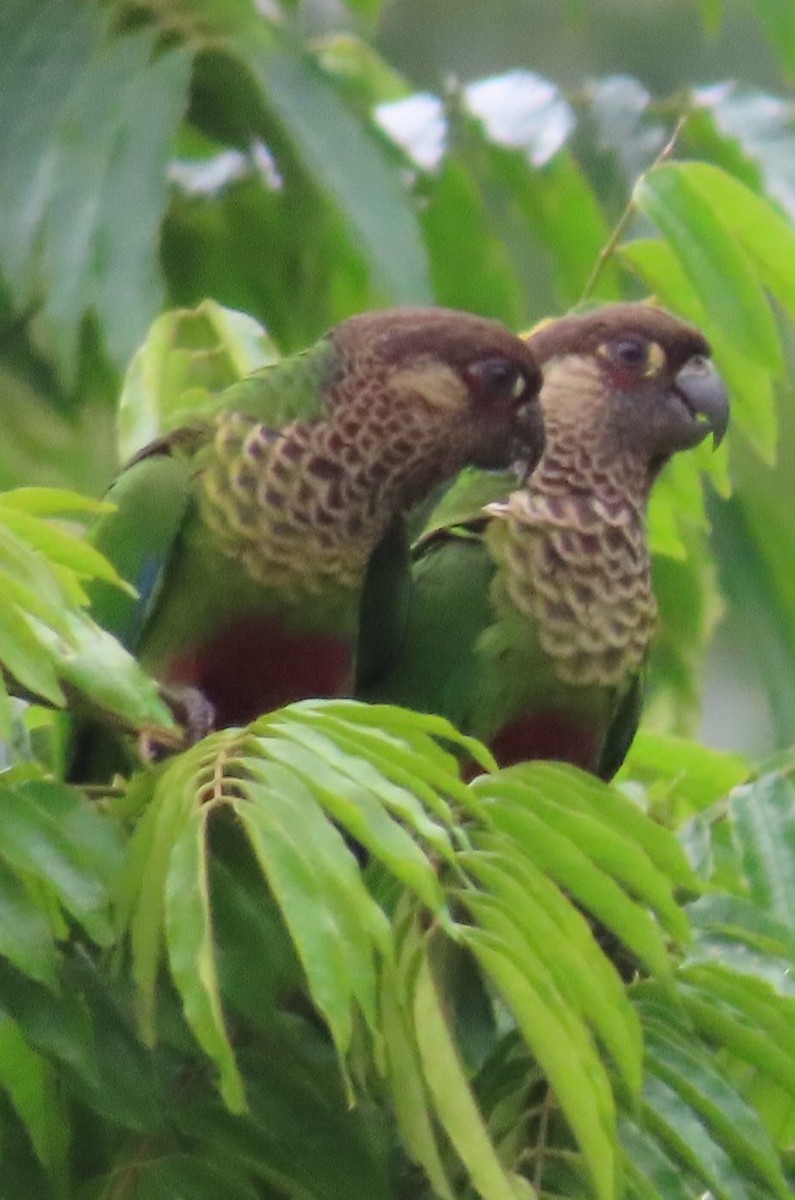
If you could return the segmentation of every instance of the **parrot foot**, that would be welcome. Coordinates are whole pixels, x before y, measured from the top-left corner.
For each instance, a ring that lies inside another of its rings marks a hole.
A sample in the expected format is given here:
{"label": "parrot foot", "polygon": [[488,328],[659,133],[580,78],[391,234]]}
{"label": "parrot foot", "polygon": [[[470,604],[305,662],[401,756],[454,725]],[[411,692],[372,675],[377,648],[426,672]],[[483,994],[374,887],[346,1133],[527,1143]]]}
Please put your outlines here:
{"label": "parrot foot", "polygon": [[150,763],[159,761],[166,756],[190,747],[215,729],[215,707],[199,689],[188,686],[177,685],[172,686],[161,686],[160,692],[182,729],[182,734],[172,738],[160,731],[156,733],[143,731],[139,736],[138,747],[140,756],[144,762]]}

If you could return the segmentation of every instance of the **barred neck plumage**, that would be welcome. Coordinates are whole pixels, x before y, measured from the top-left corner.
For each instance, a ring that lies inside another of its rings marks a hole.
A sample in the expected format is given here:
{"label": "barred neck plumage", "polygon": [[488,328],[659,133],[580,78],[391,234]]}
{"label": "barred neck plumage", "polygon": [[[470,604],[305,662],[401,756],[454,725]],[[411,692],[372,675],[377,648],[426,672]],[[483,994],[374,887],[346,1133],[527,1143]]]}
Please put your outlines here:
{"label": "barred neck plumage", "polygon": [[365,421],[349,410],[336,406],[322,420],[293,422],[276,432],[252,417],[238,413],[222,413],[217,417],[214,439],[205,456],[200,474],[202,514],[223,553],[240,563],[252,579],[277,591],[320,593],[331,580],[346,590],[360,585],[370,555],[395,514],[425,493],[445,467],[448,451],[429,445],[418,416],[412,426],[404,410],[398,417],[374,395]]}
{"label": "barred neck plumage", "polygon": [[529,618],[557,676],[566,683],[616,686],[641,667],[655,628],[657,608],[652,590],[644,517],[650,482],[642,464],[622,452],[606,433],[606,409],[594,387],[596,370],[585,363],[579,373],[583,388],[573,395],[571,366],[567,372],[565,393],[556,396],[554,371],[545,381],[542,397],[548,442],[541,462],[525,488],[512,493],[506,501],[488,507],[494,519],[486,537],[499,567],[494,587],[497,606],[507,603]]}

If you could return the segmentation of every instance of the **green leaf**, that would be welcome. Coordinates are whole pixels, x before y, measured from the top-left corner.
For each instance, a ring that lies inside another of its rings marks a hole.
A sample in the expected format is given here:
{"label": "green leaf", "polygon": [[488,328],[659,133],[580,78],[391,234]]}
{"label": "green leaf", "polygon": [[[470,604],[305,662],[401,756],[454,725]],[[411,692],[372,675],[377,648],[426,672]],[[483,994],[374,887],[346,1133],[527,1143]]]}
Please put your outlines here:
{"label": "green leaf", "polygon": [[8,1093],[13,1107],[25,1126],[40,1162],[51,1173],[62,1176],[66,1166],[68,1131],[52,1068],[28,1043],[16,1022],[6,1013],[0,1011],[0,1084]]}
{"label": "green leaf", "polygon": [[29,1045],[66,1070],[69,1079],[78,1081],[81,1090],[94,1095],[100,1082],[97,1066],[95,1031],[88,1007],[78,989],[64,986],[56,994],[16,972],[0,958],[0,996],[2,1005],[19,1026]]}
{"label": "green leaf", "polygon": [[41,641],[37,639],[29,624],[16,608],[6,604],[3,608],[0,624],[0,661],[24,688],[58,706],[64,702],[64,696],[51,661]]}
{"label": "green leaf", "polygon": [[[709,989],[705,990],[687,985],[680,990],[681,1001],[693,1023],[710,1043],[724,1046],[736,1058],[751,1065],[758,1072],[767,1076],[791,1095],[795,1086],[795,1059],[785,1047],[776,1045],[765,1028],[755,1028],[747,1021],[750,1012],[753,1020],[758,1020],[759,1014],[748,1003],[748,994],[729,981],[730,1002],[724,1000],[723,992],[728,990],[722,983],[717,989],[715,976],[709,978]],[[778,1023],[773,1021],[773,1031]]]}
{"label": "green leaf", "polygon": [[681,1161],[676,1161],[665,1154],[654,1135],[625,1116],[621,1118],[619,1130],[622,1146],[625,1152],[624,1166],[633,1190],[630,1194],[636,1196],[638,1200],[659,1200],[663,1197],[667,1200],[693,1200],[694,1194],[692,1179],[686,1176]]}
{"label": "green leaf", "polygon": [[[164,1055],[155,1058],[137,1038],[130,1014],[130,992],[128,976],[114,982],[110,977],[107,961],[85,954],[70,954],[62,972],[63,993],[78,997],[91,1023],[81,1040],[90,1056],[92,1078],[86,1078],[85,1068],[81,1073],[81,1090],[89,1107],[104,1120],[120,1125],[127,1130],[156,1133],[166,1120],[166,1088],[168,1081]],[[168,1013],[175,1013],[176,1005],[168,996]]]}
{"label": "green leaf", "polygon": [[791,1194],[781,1171],[777,1156],[755,1112],[742,1099],[733,1085],[714,1067],[710,1052],[705,1048],[690,1046],[672,1036],[657,1021],[647,1033],[647,1060],[650,1070],[674,1089],[703,1119],[739,1168],[764,1180],[772,1195],[788,1200]]}
{"label": "green leaf", "polygon": [[[236,830],[230,847],[211,844],[210,872],[213,932],[217,952],[219,981],[224,1002],[261,1029],[270,1028],[284,993],[303,988],[304,976],[292,943],[272,897],[253,857],[245,845],[242,833]],[[257,970],[252,972],[251,963],[257,962]]]}
{"label": "green leaf", "polygon": [[42,645],[47,648],[60,681],[81,693],[91,705],[121,718],[122,722],[137,730],[176,732],[177,726],[172,711],[161,697],[159,685],[140,667],[136,659],[111,635],[82,613],[65,613],[65,622],[68,641],[43,626],[35,626],[35,633]]}
{"label": "green leaf", "polygon": [[5,504],[7,496],[14,493],[0,494],[0,518],[5,526],[23,540],[46,556],[51,564],[62,565],[78,575],[93,579],[101,579],[124,588],[128,588],[109,561],[86,541],[25,511],[14,505]]}
{"label": "green leaf", "polygon": [[64,590],[59,587],[55,573],[49,570],[41,557],[6,527],[2,527],[0,534],[0,556],[3,581],[3,597],[10,620],[18,621],[22,617],[41,621],[62,635],[66,634],[68,623],[64,612],[70,605]]}
{"label": "green leaf", "polygon": [[134,1186],[134,1200],[174,1200],[189,1196],[191,1200],[257,1200],[260,1193],[252,1182],[240,1177],[237,1166],[233,1167],[228,1163],[218,1164],[196,1155],[174,1152],[157,1156],[154,1160],[130,1163],[126,1170],[124,1165],[117,1168],[115,1173],[121,1187]]}
{"label": "green leaf", "polygon": [[795,912],[792,905],[795,892],[795,787],[789,778],[775,774],[763,776],[760,780],[734,791],[729,799],[735,839],[752,898],[761,909],[795,929]]}
{"label": "green leaf", "polygon": [[239,785],[248,799],[233,804],[262,870],[280,908],[305,971],[314,1003],[327,1021],[341,1060],[349,1049],[352,1032],[352,1005],[355,1000],[371,1027],[375,1025],[375,976],[373,958],[375,946],[387,947],[389,936],[385,917],[366,892],[355,859],[341,837],[299,778],[276,763],[257,764],[256,783],[247,781]]}
{"label": "green leaf", "polygon": [[[512,1010],[532,1054],[545,1072],[565,1115],[574,1129],[585,1130],[581,1138],[584,1150],[589,1153],[588,1108],[592,1103],[600,1113],[605,1128],[612,1129],[615,1120],[614,1103],[606,1070],[599,1058],[588,1026],[597,1026],[593,1031],[598,1035],[604,1031],[582,1011],[583,985],[579,988],[548,963],[548,958],[538,953],[526,927],[516,922],[506,902],[491,895],[473,891],[467,893],[466,905],[474,918],[477,928],[474,934],[464,933],[463,940],[475,946],[481,939],[493,952],[489,969],[493,982],[503,991],[503,998]],[[576,1094],[561,1079],[564,1060],[570,1060],[566,1069],[570,1074],[572,1057],[577,1059],[589,1081],[592,1094],[586,1102],[573,1103]],[[636,1053],[632,1062],[627,1062],[628,1056],[621,1053],[618,1061],[628,1068],[631,1084],[637,1094],[640,1087],[640,1054]],[[558,1026],[555,1053],[550,1052],[547,1042],[550,1031],[550,1013]],[[636,1019],[627,1024],[637,1047],[638,1035]],[[529,905],[528,920],[532,919],[533,907]]]}
{"label": "green leaf", "polygon": [[0,495],[0,590],[4,599],[0,613],[0,659],[22,687],[58,706],[64,703],[63,683],[88,696],[89,701],[136,727],[148,725],[172,730],[175,723],[154,682],[145,675],[136,662],[80,609],[88,601],[82,585],[83,578],[98,578],[115,585],[122,582],[110,564],[83,540],[45,520],[38,514],[96,508],[98,503],[58,489],[20,489]]}
{"label": "green leaf", "polygon": [[[158,258],[158,235],[167,197],[166,171],[174,132],[185,108],[191,58],[183,48],[156,51],[157,31],[147,30],[99,41],[56,121],[49,170],[40,267],[53,281],[45,297],[42,319],[65,381],[71,383],[76,376],[80,322],[84,312],[92,308],[99,317],[110,357],[118,366],[128,360],[163,301]],[[123,239],[116,235],[120,225],[126,230]],[[112,255],[104,248],[113,245]]]}
{"label": "green leaf", "polygon": [[413,1014],[416,1038],[423,1070],[438,1118],[470,1176],[474,1186],[483,1200],[517,1200],[511,1179],[502,1166],[487,1131],[466,1077],[454,1039],[444,1014],[442,998],[427,959],[424,955],[416,979]]}
{"label": "green leaf", "polygon": [[783,1152],[791,1144],[795,1119],[795,1101],[792,1090],[785,1090],[765,1075],[758,1075],[751,1083],[746,1092],[747,1096],[761,1116],[776,1146]]}
{"label": "green leaf", "polygon": [[664,476],[656,486],[651,498],[647,515],[646,525],[649,549],[653,555],[663,556],[677,560],[685,560],[687,552],[682,537],[676,506],[672,503],[665,482],[668,476]]}
{"label": "green leaf", "polygon": [[[447,156],[437,174],[426,183],[427,197],[420,214],[428,247],[435,299],[439,304],[499,317],[512,327],[518,326],[525,316],[520,286],[509,251],[497,235],[488,219],[488,212],[474,176],[461,162]],[[461,271],[460,247],[468,246],[467,270]]]}
{"label": "green leaf", "polygon": [[453,1200],[453,1194],[438,1147],[417,1047],[413,1037],[410,1018],[399,998],[398,976],[392,964],[387,960],[382,971],[380,994],[380,1012],[387,1072],[398,1122],[410,1153],[425,1170],[436,1193],[444,1200]]}
{"label": "green leaf", "polygon": [[[318,747],[340,769],[352,779],[364,782],[376,793],[386,808],[396,814],[441,853],[447,852],[448,842],[445,826],[452,824],[452,810],[444,797],[439,795],[448,779],[451,789],[459,785],[456,760],[445,754],[439,771],[431,756],[437,748],[427,736],[417,747],[399,725],[393,730],[389,728],[393,711],[389,709],[384,728],[374,727],[367,721],[359,722],[363,712],[356,708],[346,711],[335,703],[314,713],[301,706],[291,706],[282,713],[286,720],[283,726],[278,717],[268,723],[267,728],[286,733],[303,745]],[[350,760],[364,755],[367,762],[351,766]],[[319,739],[314,728],[316,720],[321,735]],[[426,810],[426,806],[435,815],[435,821]]]}
{"label": "green leaf", "polygon": [[609,238],[610,230],[591,183],[578,163],[570,153],[563,151],[528,176],[528,188],[520,190],[517,200],[553,254],[553,266],[557,282],[557,292],[562,309],[569,308],[582,298],[585,288],[590,284],[589,298],[606,302],[620,300],[621,290],[613,262],[607,262],[594,280],[593,265]]}
{"label": "green leaf", "polygon": [[192,782],[190,755],[182,754],[160,771],[149,803],[128,844],[126,857],[117,884],[117,901],[123,928],[129,932],[132,956],[132,975],[137,991],[137,1014],[142,1038],[150,1047],[155,1041],[156,983],[164,939],[165,891],[172,849],[187,823],[196,803]]}
{"label": "green leaf", "polygon": [[619,783],[624,780],[635,780],[664,793],[668,806],[678,805],[686,814],[701,811],[721,798],[748,777],[750,765],[746,759],[738,754],[719,751],[691,740],[641,729],[637,734],[618,778]]}
{"label": "green leaf", "polygon": [[[792,175],[792,151],[795,140],[793,136],[791,103],[788,98],[775,95],[738,80],[698,89],[697,101],[709,119],[703,134],[699,119],[688,122],[687,137],[689,143],[695,131],[699,134],[696,157],[715,162],[775,201],[789,214],[793,212]],[[715,130],[720,138],[716,145]]]}
{"label": "green leaf", "polygon": [[0,217],[4,232],[2,250],[4,273],[24,308],[37,294],[40,275],[32,268],[41,221],[50,194],[53,152],[58,118],[86,67],[97,30],[97,13],[87,7],[74,11],[54,0],[32,6],[25,0],[10,0],[0,8],[0,41],[4,48],[0,70],[0,91],[3,95],[5,116],[0,131]]}
{"label": "green leaf", "polygon": [[40,342],[55,360],[62,378],[73,384],[77,374],[80,331],[84,315],[91,310],[98,315],[111,358],[119,364],[129,356],[162,301],[158,259],[158,235],[167,195],[166,169],[172,136],[186,102],[190,57],[182,48],[156,52],[157,30],[105,37],[103,16],[97,9],[68,14],[56,0],[32,7],[14,0],[4,7],[0,35],[6,51],[0,82],[10,122],[0,140],[6,171],[0,171],[0,211],[8,235],[3,247],[7,275],[20,309],[44,301],[34,329]]}
{"label": "green leaf", "polygon": [[654,167],[640,179],[633,194],[637,207],[656,224],[675,252],[688,279],[710,317],[749,359],[779,373],[783,365],[779,337],[760,282],[732,232],[709,199],[705,198],[689,172],[689,164],[669,164]]}
{"label": "green leaf", "polygon": [[[360,110],[368,112],[375,110],[376,121],[384,127],[385,123],[381,119],[380,106],[412,99],[408,82],[381,54],[373,45],[354,33],[332,32],[312,41],[312,49],[324,71],[336,78],[344,87],[344,95]],[[369,4],[373,0],[363,0]]]}
{"label": "green leaf", "polygon": [[121,849],[115,827],[91,809],[84,799],[65,786],[47,782],[31,782],[3,790],[0,806],[0,845],[7,860],[20,870],[39,878],[50,887],[66,909],[99,944],[108,944],[112,936],[109,915],[109,886],[121,862]]}
{"label": "green leaf", "polygon": [[382,5],[382,0],[345,0],[347,6],[355,12],[360,12],[372,19],[377,17]]}
{"label": "green leaf", "polygon": [[766,288],[791,315],[795,313],[795,230],[765,198],[761,197],[742,182],[710,163],[687,163],[687,179],[720,215],[722,220],[737,237],[756,264]]}
{"label": "green leaf", "polygon": [[707,896],[689,907],[694,929],[697,933],[687,961],[700,962],[720,961],[738,974],[763,980],[781,995],[795,997],[795,984],[793,980],[793,942],[787,926],[768,916],[756,906],[733,896]]}
{"label": "green leaf", "polygon": [[45,912],[37,901],[34,892],[26,887],[22,879],[11,871],[5,861],[0,857],[0,953],[27,976],[54,989],[56,985],[56,956],[51,929]]}
{"label": "green leaf", "polygon": [[789,923],[784,923],[774,915],[766,912],[745,895],[732,895],[716,892],[707,894],[688,906],[691,923],[696,934],[694,949],[706,943],[712,934],[735,940],[750,949],[757,949],[761,952],[773,956],[795,959],[795,941]]}
{"label": "green leaf", "polygon": [[242,60],[250,67],[268,105],[274,110],[309,170],[335,200],[354,237],[365,252],[383,296],[391,303],[429,303],[431,296],[427,262],[407,190],[401,181],[397,166],[390,163],[375,136],[341,101],[332,81],[310,57],[280,38],[248,37],[234,45]]}
{"label": "green leaf", "polygon": [[529,979],[510,951],[499,937],[479,929],[464,929],[461,935],[510,1008],[527,1043],[550,1081],[562,1110],[582,1150],[599,1200],[612,1200],[616,1190],[615,1112],[608,1078],[584,1032],[584,1027],[572,1021],[571,1010],[560,1004],[560,994],[538,986],[539,978]]}
{"label": "green leaf", "polygon": [[698,5],[702,20],[707,31],[712,34],[717,34],[721,27],[722,19],[722,5],[721,0],[698,0]]}
{"label": "green leaf", "polygon": [[451,816],[450,805],[445,800],[446,795],[467,807],[472,802],[471,790],[460,779],[460,762],[450,748],[472,759],[485,770],[496,770],[496,763],[488,749],[476,739],[462,734],[447,719],[430,714],[417,713],[400,707],[340,700],[328,701],[311,700],[292,704],[279,715],[302,720],[321,720],[326,728],[335,728],[349,737],[355,727],[357,742],[366,755],[378,754],[390,779],[403,784],[410,782],[411,788],[439,818],[449,823]]}
{"label": "green leaf", "polygon": [[186,408],[200,408],[210,394],[219,392],[279,358],[278,352],[263,326],[246,314],[224,307],[209,299],[205,299],[193,309],[173,309],[164,313],[154,321],[126,372],[118,407],[119,458],[124,463],[147,444],[186,420]]}
{"label": "green leaf", "polygon": [[673,1088],[653,1075],[649,1075],[646,1082],[645,1099],[641,1114],[644,1121],[670,1151],[676,1160],[692,1170],[711,1190],[718,1200],[751,1200],[746,1185],[737,1174],[736,1167],[720,1144],[714,1140],[696,1113]]}
{"label": "green leaf", "polygon": [[579,1018],[588,1024],[610,1054],[630,1090],[638,1093],[641,1085],[642,1043],[636,1012],[626,998],[619,976],[600,950],[583,918],[532,864],[494,852],[500,841],[493,838],[484,840],[493,850],[459,855],[459,862],[488,890],[486,895],[461,889],[458,897],[484,927],[508,939],[510,926],[521,941],[519,960],[529,975],[537,975],[541,967]]}
{"label": "green leaf", "polygon": [[787,0],[757,0],[753,10],[754,14],[760,21],[766,36],[774,50],[784,71],[791,76],[795,73],[795,14]]}
{"label": "green leaf", "polygon": [[74,515],[92,515],[109,510],[110,506],[107,501],[98,499],[64,488],[38,486],[21,486],[0,494],[0,507],[39,517]]}
{"label": "green leaf", "polygon": [[795,1090],[795,1050],[792,1045],[792,1001],[780,1002],[768,988],[768,995],[761,995],[756,980],[748,980],[726,969],[708,967],[688,968],[684,973],[684,986],[678,988],[678,995],[693,1023],[708,1042],[724,1046],[726,1051],[768,1077],[791,1095]]}
{"label": "green leaf", "polygon": [[596,817],[616,833],[621,833],[635,841],[642,849],[657,869],[678,886],[700,890],[700,882],[694,874],[675,837],[652,820],[631,800],[615,788],[609,787],[589,774],[564,765],[547,763],[535,763],[517,768],[517,772],[533,787],[542,790],[547,798],[558,804],[564,804],[579,813]]}
{"label": "green leaf", "polygon": [[[241,1047],[239,1058],[247,1083],[248,1113],[236,1116],[198,1094],[174,1113],[180,1136],[229,1169],[232,1179],[242,1170],[255,1181],[257,1199],[270,1195],[286,1195],[315,1200],[390,1200],[395,1195],[389,1153],[393,1143],[369,1103],[350,1109],[346,1104],[334,1056],[329,1053],[327,1035],[312,1020],[293,1019],[272,1029],[273,1035],[247,1051]],[[173,1200],[172,1192],[161,1200]]]}
{"label": "green leaf", "polygon": [[795,579],[786,550],[792,508],[788,499],[789,473],[782,462],[783,471],[763,472],[750,464],[744,482],[742,504],[737,496],[714,509],[714,541],[721,564],[721,585],[738,629],[753,629],[754,662],[758,665],[759,675],[769,707],[774,743],[780,749],[790,745],[795,717],[795,664],[793,653],[795,630]]}
{"label": "green leaf", "polygon": [[183,1003],[186,1018],[201,1046],[220,1070],[220,1091],[230,1111],[238,1113],[245,1109],[244,1087],[224,1022],[221,1008],[209,894],[206,837],[207,817],[212,810],[205,806],[193,811],[173,845],[169,860],[165,894],[165,931],[170,969]]}
{"label": "green leaf", "polygon": [[482,799],[489,800],[484,812],[488,820],[502,832],[514,839],[525,855],[571,893],[574,898],[609,928],[656,973],[666,973],[670,968],[665,943],[658,928],[645,909],[630,899],[609,873],[596,863],[581,849],[578,837],[574,840],[556,827],[555,815],[543,817],[534,811],[534,793],[518,784],[509,782],[503,771],[497,776],[476,780],[472,785]]}
{"label": "green leaf", "polygon": [[[354,839],[381,862],[406,886],[411,888],[433,912],[444,905],[444,896],[431,861],[398,821],[390,817],[389,808],[411,828],[425,837],[436,851],[449,858],[451,850],[444,830],[431,820],[407,789],[391,786],[373,762],[359,758],[313,730],[294,723],[270,726],[274,732],[283,729],[291,740],[269,736],[266,744],[268,757],[296,771],[330,816]],[[383,803],[386,794],[390,804]]]}

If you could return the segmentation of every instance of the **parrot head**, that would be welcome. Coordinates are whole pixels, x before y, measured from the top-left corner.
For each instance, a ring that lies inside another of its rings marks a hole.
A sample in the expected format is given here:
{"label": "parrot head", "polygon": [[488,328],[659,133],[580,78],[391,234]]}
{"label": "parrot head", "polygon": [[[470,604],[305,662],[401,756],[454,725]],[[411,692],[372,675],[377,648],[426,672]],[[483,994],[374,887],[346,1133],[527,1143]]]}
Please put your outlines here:
{"label": "parrot head", "polygon": [[545,387],[541,397],[546,419],[560,420],[563,426],[572,427],[586,416],[583,405],[598,409],[599,433],[605,453],[630,458],[643,465],[650,482],[673,453],[695,446],[711,433],[716,446],[722,439],[728,426],[729,404],[726,387],[710,357],[710,346],[700,331],[657,306],[640,302],[607,306],[547,324],[527,337],[545,371]]}
{"label": "parrot head", "polygon": [[348,319],[328,334],[334,349],[335,377],[329,390],[329,408],[336,409],[349,433],[357,419],[384,448],[387,455],[396,454],[405,469],[414,457],[421,474],[445,477],[467,463],[486,468],[505,468],[518,459],[538,462],[544,446],[543,420],[538,396],[542,376],[531,348],[496,321],[444,308],[408,308],[372,312]]}

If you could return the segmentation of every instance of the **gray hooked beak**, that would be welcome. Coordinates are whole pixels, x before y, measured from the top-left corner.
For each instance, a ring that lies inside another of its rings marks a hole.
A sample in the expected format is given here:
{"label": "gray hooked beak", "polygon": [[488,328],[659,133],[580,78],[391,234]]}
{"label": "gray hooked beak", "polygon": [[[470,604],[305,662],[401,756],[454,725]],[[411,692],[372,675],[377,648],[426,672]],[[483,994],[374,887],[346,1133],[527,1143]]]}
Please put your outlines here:
{"label": "gray hooked beak", "polygon": [[713,444],[716,448],[724,438],[727,429],[729,417],[729,399],[726,387],[712,360],[700,355],[693,355],[675,376],[675,388],[699,426],[703,427],[705,434],[711,430],[713,437]]}

